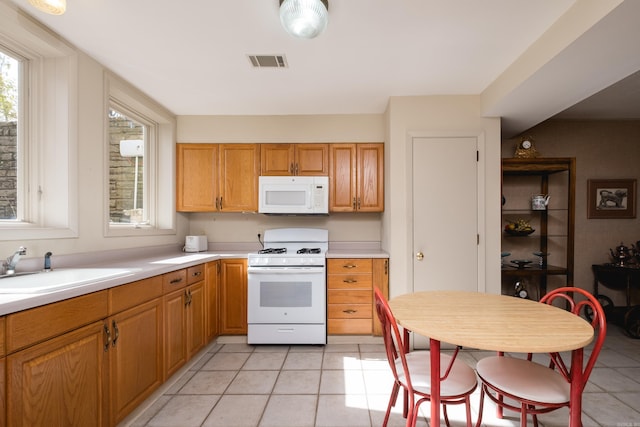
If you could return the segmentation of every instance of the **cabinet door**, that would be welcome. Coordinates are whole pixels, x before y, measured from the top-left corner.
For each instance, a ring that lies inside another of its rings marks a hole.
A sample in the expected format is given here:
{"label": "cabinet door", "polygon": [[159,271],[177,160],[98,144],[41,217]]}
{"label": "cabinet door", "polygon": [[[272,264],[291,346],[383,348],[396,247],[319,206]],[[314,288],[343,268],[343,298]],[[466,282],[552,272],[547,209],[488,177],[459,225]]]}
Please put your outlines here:
{"label": "cabinet door", "polygon": [[218,304],[218,289],[220,270],[220,261],[214,261],[206,264],[205,296],[206,338],[208,343],[218,335],[218,315],[219,311]]}
{"label": "cabinet door", "polygon": [[384,208],[384,148],[383,144],[357,144],[357,210],[361,212],[382,212]]}
{"label": "cabinet door", "polygon": [[225,212],[258,212],[258,179],[260,168],[260,146],[256,144],[219,144],[220,191],[219,210]]}
{"label": "cabinet door", "polygon": [[111,344],[108,351],[110,364],[110,399],[112,424],[117,424],[163,383],[163,372],[162,357],[163,353],[162,324],[162,298],[158,298],[117,314],[108,319],[108,325],[111,329]]}
{"label": "cabinet door", "polygon": [[185,307],[185,289],[180,289],[163,296],[164,326],[164,341],[165,352],[164,350],[165,379],[169,377],[183,365],[187,360],[187,315]]}
{"label": "cabinet door", "polygon": [[3,356],[0,360],[0,427],[3,427],[7,425],[6,422],[6,360]]}
{"label": "cabinet door", "polygon": [[108,414],[106,398],[107,380],[104,322],[99,321],[7,356],[7,425],[16,427],[47,426],[108,426]]}
{"label": "cabinet door", "polygon": [[188,349],[187,354],[188,360],[194,354],[204,347],[205,343],[206,330],[205,319],[205,282],[204,280],[189,286],[187,289],[187,339]]}
{"label": "cabinet door", "polygon": [[211,212],[217,210],[216,202],[218,197],[218,144],[177,144],[176,185],[176,197],[177,211],[192,212]]}
{"label": "cabinet door", "polygon": [[329,172],[329,161],[328,144],[296,144],[296,156],[294,168],[296,175],[305,176],[328,176]]}
{"label": "cabinet door", "polygon": [[247,333],[247,282],[246,259],[233,259],[229,260],[221,260],[220,306],[220,334],[236,334],[241,335]]}
{"label": "cabinet door", "polygon": [[356,144],[330,144],[330,169],[329,173],[330,179],[330,183],[329,208],[330,212],[351,212],[355,211],[356,194]]}
{"label": "cabinet door", "polygon": [[[385,258],[383,259],[373,259],[373,287],[378,288],[387,299],[389,294],[389,259]],[[373,331],[374,335],[381,336],[382,334],[382,328],[377,316],[375,313],[375,298],[371,305],[374,307],[373,324]]]}
{"label": "cabinet door", "polygon": [[260,175],[267,176],[285,176],[294,175],[295,151],[295,144],[261,144],[260,148],[261,168]]}

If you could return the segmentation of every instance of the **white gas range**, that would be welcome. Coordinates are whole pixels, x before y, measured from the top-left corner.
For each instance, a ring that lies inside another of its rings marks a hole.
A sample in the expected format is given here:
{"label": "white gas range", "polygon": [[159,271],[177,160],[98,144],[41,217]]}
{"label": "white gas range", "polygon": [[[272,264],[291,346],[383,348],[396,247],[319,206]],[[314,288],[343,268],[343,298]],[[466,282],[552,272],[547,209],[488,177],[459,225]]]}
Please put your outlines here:
{"label": "white gas range", "polygon": [[248,255],[248,344],[326,344],[326,252],[328,248],[328,230],[309,228],[281,228],[264,231],[264,249]]}

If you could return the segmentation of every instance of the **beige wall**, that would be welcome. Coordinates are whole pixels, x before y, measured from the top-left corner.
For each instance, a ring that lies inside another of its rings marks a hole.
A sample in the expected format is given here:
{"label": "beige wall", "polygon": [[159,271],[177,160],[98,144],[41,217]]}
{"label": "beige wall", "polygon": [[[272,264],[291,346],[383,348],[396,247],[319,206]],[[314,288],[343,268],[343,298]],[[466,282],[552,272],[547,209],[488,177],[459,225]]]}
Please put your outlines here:
{"label": "beige wall", "polygon": [[[541,157],[576,157],[575,269],[574,285],[593,291],[593,276],[591,270],[591,265],[610,261],[609,250],[623,242],[628,246],[640,239],[640,215],[633,219],[587,219],[587,179],[610,179],[627,178],[640,179],[640,121],[600,121],[548,120],[523,133],[532,136]],[[502,157],[511,157],[519,138],[502,141]],[[615,303],[623,304],[622,292],[603,289],[599,290],[613,298]]]}

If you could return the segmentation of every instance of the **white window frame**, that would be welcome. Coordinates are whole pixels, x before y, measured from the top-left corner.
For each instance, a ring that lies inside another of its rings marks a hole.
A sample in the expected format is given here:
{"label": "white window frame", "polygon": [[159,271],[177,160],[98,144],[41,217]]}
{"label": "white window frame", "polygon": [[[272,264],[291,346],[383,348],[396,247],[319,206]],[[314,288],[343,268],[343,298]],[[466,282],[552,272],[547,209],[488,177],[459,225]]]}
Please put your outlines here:
{"label": "white window frame", "polygon": [[[105,180],[104,193],[104,237],[110,237],[161,235],[176,234],[175,186],[174,177],[176,126],[175,116],[163,107],[131,85],[111,72],[106,71],[104,81],[105,104],[103,113],[105,130],[104,135]],[[137,120],[148,127],[145,143],[144,175],[145,173],[144,206],[147,223],[143,224],[130,223],[132,224],[111,223],[109,211],[109,128],[108,113],[111,106],[124,114],[130,114],[130,118]]]}
{"label": "white window frame", "polygon": [[18,198],[20,219],[0,221],[0,241],[64,238],[78,237],[78,175],[77,162],[78,60],[75,50],[23,12],[9,4],[0,2],[0,43],[25,61],[21,65],[18,143],[20,152],[18,162]]}

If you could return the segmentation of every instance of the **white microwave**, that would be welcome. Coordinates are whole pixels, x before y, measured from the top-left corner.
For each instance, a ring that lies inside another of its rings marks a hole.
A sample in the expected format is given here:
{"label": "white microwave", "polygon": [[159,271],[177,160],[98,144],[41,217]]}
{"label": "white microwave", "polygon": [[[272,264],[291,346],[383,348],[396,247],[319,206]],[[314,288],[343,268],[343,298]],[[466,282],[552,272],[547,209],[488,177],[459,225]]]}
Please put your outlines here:
{"label": "white microwave", "polygon": [[327,176],[259,176],[259,213],[272,214],[287,214],[291,215],[310,214],[328,214],[329,185]]}

